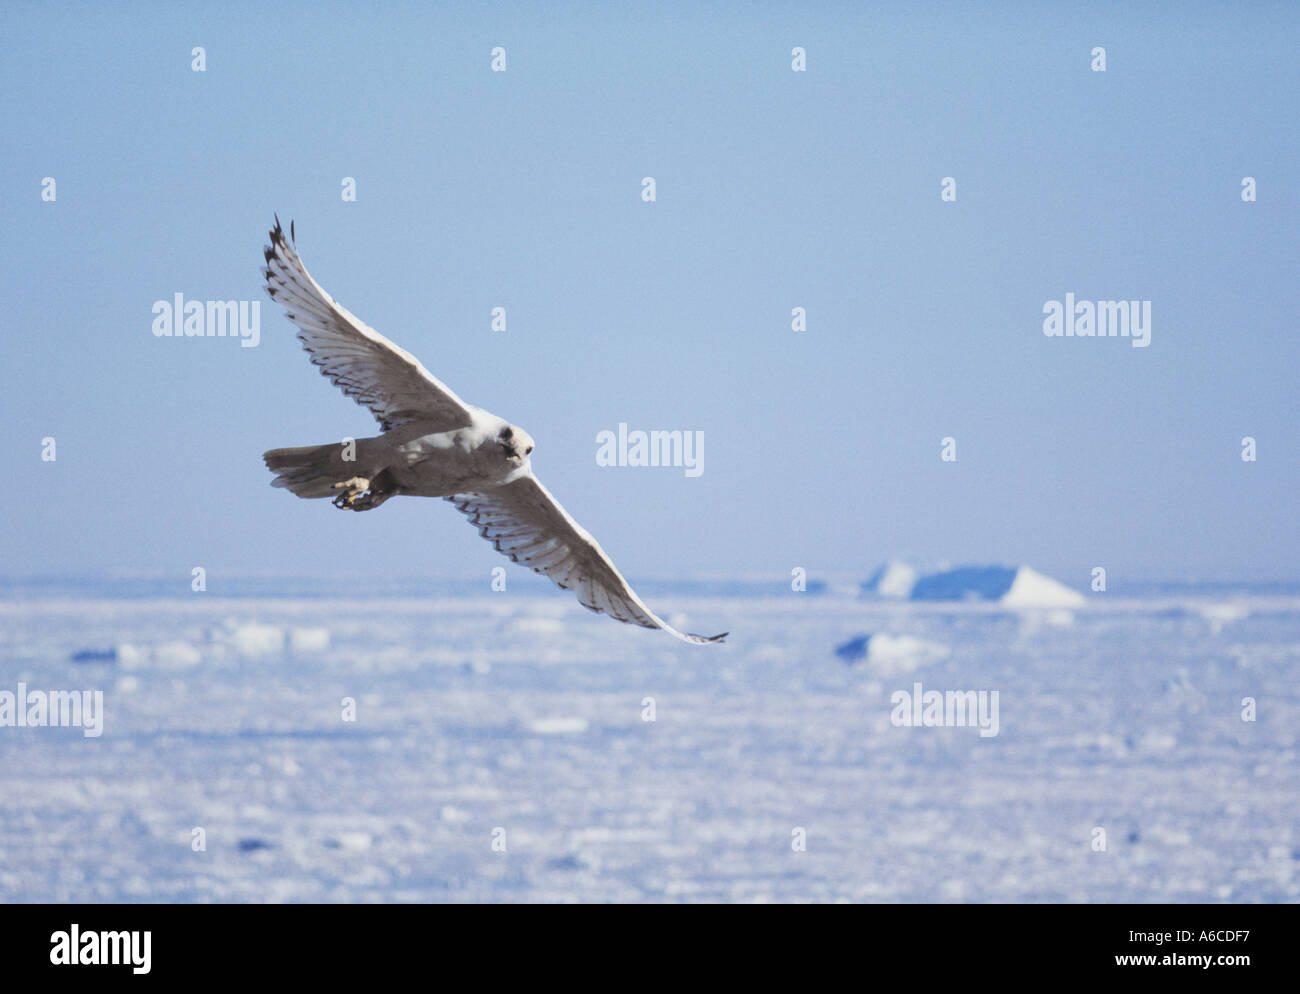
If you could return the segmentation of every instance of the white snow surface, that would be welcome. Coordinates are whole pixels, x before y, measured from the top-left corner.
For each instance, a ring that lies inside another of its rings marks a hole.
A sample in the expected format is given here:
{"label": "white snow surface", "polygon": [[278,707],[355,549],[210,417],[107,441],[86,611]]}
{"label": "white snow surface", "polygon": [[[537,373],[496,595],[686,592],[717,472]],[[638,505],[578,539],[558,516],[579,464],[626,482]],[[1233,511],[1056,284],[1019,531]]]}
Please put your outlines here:
{"label": "white snow surface", "polygon": [[[1120,600],[1095,594],[1067,625],[991,603],[874,602],[790,592],[778,597],[657,597],[688,623],[721,623],[733,633],[722,646],[682,646],[543,595],[358,600],[246,598],[0,600],[1,689],[103,690],[104,730],[97,739],[68,728],[0,727],[0,902],[975,901],[1300,901],[1300,598],[1241,595],[1217,635],[1207,620],[1225,616],[1216,603]],[[894,727],[889,695],[918,681],[928,690],[1000,691],[1000,734],[982,739],[973,728]],[[865,667],[845,665],[833,648],[867,630],[873,634]],[[72,654],[127,645],[116,659]],[[791,850],[793,829],[806,830],[807,852]],[[1106,851],[1093,851],[1096,828],[1106,830]],[[503,829],[506,851],[493,850],[494,830]]]}

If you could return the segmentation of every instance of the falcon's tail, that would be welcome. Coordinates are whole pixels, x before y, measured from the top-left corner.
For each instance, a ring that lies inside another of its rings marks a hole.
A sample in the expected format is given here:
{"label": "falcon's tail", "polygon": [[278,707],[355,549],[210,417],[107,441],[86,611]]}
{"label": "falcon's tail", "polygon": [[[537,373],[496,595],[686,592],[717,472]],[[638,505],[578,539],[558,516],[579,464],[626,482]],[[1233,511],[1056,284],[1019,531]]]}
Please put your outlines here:
{"label": "falcon's tail", "polygon": [[277,475],[271,486],[288,489],[297,496],[304,498],[320,498],[337,496],[339,491],[333,486],[337,482],[359,474],[356,461],[345,462],[342,457],[343,449],[338,442],[324,445],[274,449],[264,453],[263,458],[268,468]]}

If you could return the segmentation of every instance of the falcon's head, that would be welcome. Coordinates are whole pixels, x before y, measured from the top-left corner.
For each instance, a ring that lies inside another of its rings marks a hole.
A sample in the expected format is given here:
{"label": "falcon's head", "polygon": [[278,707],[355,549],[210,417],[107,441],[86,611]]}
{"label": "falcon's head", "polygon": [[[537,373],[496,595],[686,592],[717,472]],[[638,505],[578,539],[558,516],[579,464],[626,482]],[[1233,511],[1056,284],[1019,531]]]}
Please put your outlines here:
{"label": "falcon's head", "polygon": [[530,435],[522,429],[511,425],[506,425],[499,433],[497,439],[502,448],[505,458],[513,465],[521,465],[528,457],[534,449],[534,442]]}

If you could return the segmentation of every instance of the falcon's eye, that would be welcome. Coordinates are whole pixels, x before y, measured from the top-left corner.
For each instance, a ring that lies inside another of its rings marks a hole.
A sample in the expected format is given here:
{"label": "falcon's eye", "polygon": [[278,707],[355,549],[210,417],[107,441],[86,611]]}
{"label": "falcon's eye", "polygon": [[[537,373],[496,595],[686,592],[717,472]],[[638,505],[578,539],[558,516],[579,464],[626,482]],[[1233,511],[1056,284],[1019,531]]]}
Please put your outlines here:
{"label": "falcon's eye", "polygon": [[525,455],[530,454],[533,450],[534,446],[530,445],[526,450]]}
{"label": "falcon's eye", "polygon": [[500,438],[505,441],[511,440],[513,436],[512,428],[508,427],[501,431]]}

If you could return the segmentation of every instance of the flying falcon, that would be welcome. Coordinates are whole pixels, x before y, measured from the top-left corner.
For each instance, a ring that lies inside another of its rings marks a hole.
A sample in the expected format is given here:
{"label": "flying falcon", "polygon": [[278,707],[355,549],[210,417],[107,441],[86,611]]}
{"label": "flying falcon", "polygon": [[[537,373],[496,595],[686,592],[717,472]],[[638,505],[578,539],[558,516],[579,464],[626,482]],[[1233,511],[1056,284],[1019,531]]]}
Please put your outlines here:
{"label": "flying falcon", "polygon": [[682,640],[698,644],[722,641],[727,633],[709,637],[679,632],[658,617],[641,601],[594,538],[566,512],[531,471],[534,441],[524,430],[461,400],[411,355],[344,309],[309,275],[297,253],[292,223],[288,240],[277,218],[265,254],[266,291],[285,309],[312,361],[330,381],[372,412],[383,430],[377,437],[358,439],[347,448],[341,443],[269,450],[262,458],[276,477],[272,484],[303,498],[333,497],[334,506],[355,511],[371,510],[397,495],[445,498],[467,517],[500,553],[572,590],[584,606],[629,624],[661,629]]}

